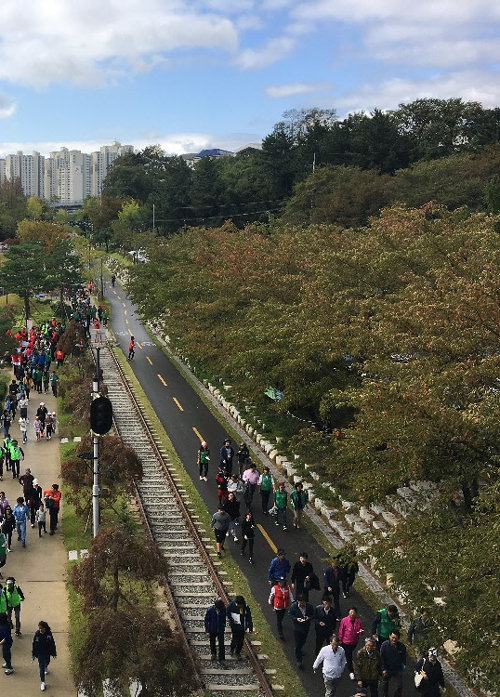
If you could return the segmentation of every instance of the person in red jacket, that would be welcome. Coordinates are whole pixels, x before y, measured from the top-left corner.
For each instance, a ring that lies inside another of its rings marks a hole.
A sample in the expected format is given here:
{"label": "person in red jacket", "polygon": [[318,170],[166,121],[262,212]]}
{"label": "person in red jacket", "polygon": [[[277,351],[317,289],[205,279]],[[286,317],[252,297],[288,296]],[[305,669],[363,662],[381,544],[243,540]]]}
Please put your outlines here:
{"label": "person in red jacket", "polygon": [[54,535],[58,525],[58,518],[60,507],[61,493],[57,484],[53,484],[51,489],[45,490],[43,491],[44,503],[49,512],[50,524],[50,535]]}
{"label": "person in red jacket", "polygon": [[353,664],[353,653],[358,643],[360,637],[364,632],[361,620],[357,614],[357,607],[351,606],[346,617],[341,620],[338,632],[338,640],[344,650],[346,656],[347,664],[351,680],[355,679]]}
{"label": "person in red jacket", "polygon": [[64,352],[60,349],[56,349],[55,353],[55,357],[57,362],[57,367],[61,367],[64,361],[64,356],[65,356]]}
{"label": "person in red jacket", "polygon": [[294,599],[285,577],[280,577],[275,585],[272,586],[268,602],[272,605],[276,613],[278,633],[281,640],[284,640],[283,627],[283,619],[287,611]]}

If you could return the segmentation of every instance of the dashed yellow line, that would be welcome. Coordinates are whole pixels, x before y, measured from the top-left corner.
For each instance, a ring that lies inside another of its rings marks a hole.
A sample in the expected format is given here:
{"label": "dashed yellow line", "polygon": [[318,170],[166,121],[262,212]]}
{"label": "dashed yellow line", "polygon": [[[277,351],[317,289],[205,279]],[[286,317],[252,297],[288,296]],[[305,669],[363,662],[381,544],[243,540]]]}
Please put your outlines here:
{"label": "dashed yellow line", "polygon": [[277,547],[272,540],[267,532],[263,527],[261,524],[257,524],[257,527],[260,531],[275,554],[277,553]]}
{"label": "dashed yellow line", "polygon": [[199,432],[196,427],[193,426],[192,429],[198,438],[199,438],[200,442],[203,442],[204,440],[200,433]]}
{"label": "dashed yellow line", "polygon": [[129,324],[129,320],[127,319],[125,320],[127,325]]}
{"label": "dashed yellow line", "polygon": [[125,308],[124,313],[125,317],[127,315],[127,311]]}
{"label": "dashed yellow line", "polygon": [[141,349],[143,348],[141,344],[139,343],[141,342],[136,341],[136,345]]}
{"label": "dashed yellow line", "polygon": [[122,305],[125,309],[126,306],[126,303],[123,302]]}
{"label": "dashed yellow line", "polygon": [[153,363],[149,356],[146,356],[146,359],[152,367]]}
{"label": "dashed yellow line", "polygon": [[130,335],[131,337],[132,335],[132,333],[130,329],[128,329],[128,331]]}
{"label": "dashed yellow line", "polygon": [[161,375],[162,374],[157,374],[157,376],[162,384],[163,384],[166,388],[167,384],[164,379]]}
{"label": "dashed yellow line", "polygon": [[117,297],[120,301],[121,299],[121,295],[120,297],[117,293]]}
{"label": "dashed yellow line", "polygon": [[174,402],[181,412],[184,411],[183,407],[181,405],[178,400],[174,397],[172,398]]}

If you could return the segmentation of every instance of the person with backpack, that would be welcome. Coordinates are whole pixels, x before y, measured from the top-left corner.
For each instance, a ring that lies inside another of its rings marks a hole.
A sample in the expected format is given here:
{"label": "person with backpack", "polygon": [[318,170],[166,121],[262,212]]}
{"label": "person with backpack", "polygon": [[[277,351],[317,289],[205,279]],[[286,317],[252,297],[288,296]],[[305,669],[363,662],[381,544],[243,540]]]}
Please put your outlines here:
{"label": "person with backpack", "polygon": [[6,579],[6,584],[2,592],[6,600],[7,611],[7,615],[11,628],[13,627],[12,618],[12,612],[14,612],[15,618],[15,632],[16,636],[21,636],[21,623],[20,618],[21,602],[25,600],[24,595],[20,587],[16,584],[14,576]]}
{"label": "person with backpack", "polygon": [[41,692],[46,690],[45,676],[49,673],[48,667],[51,659],[57,656],[56,644],[49,625],[44,621],[40,621],[36,632],[33,639],[32,650],[32,657],[38,659],[39,672],[41,683]]}

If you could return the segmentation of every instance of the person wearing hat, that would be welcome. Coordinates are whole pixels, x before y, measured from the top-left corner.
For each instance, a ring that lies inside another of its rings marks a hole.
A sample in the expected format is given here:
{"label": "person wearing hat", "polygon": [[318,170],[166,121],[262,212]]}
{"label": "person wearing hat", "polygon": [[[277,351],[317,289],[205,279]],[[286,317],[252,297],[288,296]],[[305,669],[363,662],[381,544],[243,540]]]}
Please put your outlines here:
{"label": "person wearing hat", "polygon": [[5,598],[7,610],[7,616],[12,628],[12,612],[14,612],[15,618],[15,632],[16,636],[21,636],[21,625],[20,616],[21,602],[25,600],[24,595],[20,587],[16,584],[14,576],[6,579],[6,584],[2,591]]}
{"label": "person wearing hat", "polygon": [[370,697],[378,697],[378,686],[381,673],[381,661],[379,652],[375,640],[371,637],[367,637],[364,642],[364,646],[357,651],[354,658],[354,667],[355,677],[358,683],[358,687],[370,689]]}
{"label": "person wearing hat", "polygon": [[202,441],[199,449],[197,455],[197,464],[199,468],[199,475],[200,481],[204,481],[207,482],[208,467],[210,459],[210,451],[206,442],[207,441]]}
{"label": "person wearing hat", "polygon": [[45,429],[45,422],[48,411],[47,407],[46,407],[44,402],[40,402],[40,404],[38,408],[36,413],[36,417],[38,417],[41,423],[41,428],[42,436],[44,435]]}
{"label": "person wearing hat", "polygon": [[437,658],[438,653],[436,647],[430,647],[427,652],[427,656],[422,657],[415,667],[415,674],[422,674],[422,679],[419,686],[419,692],[426,697],[440,697],[440,689],[445,687],[444,677],[441,664]]}
{"label": "person wearing hat", "polygon": [[288,585],[285,577],[281,576],[273,586],[272,586],[268,601],[275,611],[277,623],[278,634],[280,639],[284,641],[283,623],[283,619],[286,613],[294,599],[292,592]]}
{"label": "person wearing hat", "polygon": [[288,575],[291,569],[290,561],[286,557],[285,550],[280,547],[277,551],[277,556],[272,559],[268,571],[268,580],[270,585],[273,586],[277,583],[279,579]]}

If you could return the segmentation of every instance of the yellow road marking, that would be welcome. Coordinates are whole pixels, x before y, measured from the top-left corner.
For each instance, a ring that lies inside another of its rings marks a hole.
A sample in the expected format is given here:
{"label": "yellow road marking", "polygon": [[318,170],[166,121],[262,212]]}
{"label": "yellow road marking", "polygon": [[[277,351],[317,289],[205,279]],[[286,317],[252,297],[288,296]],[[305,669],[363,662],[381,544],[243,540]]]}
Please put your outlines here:
{"label": "yellow road marking", "polygon": [[167,384],[163,378],[160,374],[157,374],[158,377],[161,383],[162,383],[166,388]]}
{"label": "yellow road marking", "polygon": [[122,303],[123,307],[125,308],[126,307],[126,303]]}
{"label": "yellow road marking", "polygon": [[130,329],[128,329],[128,331],[130,335],[131,337],[132,335],[132,333]]}
{"label": "yellow road marking", "polygon": [[117,295],[116,290],[112,289],[114,290],[112,292],[116,295]]}
{"label": "yellow road marking", "polygon": [[125,308],[124,313],[125,317],[127,315],[127,311]]}
{"label": "yellow road marking", "polygon": [[193,425],[192,429],[198,438],[199,438],[200,442],[203,442],[204,440],[203,438],[197,429]]}
{"label": "yellow road marking", "polygon": [[277,553],[277,548],[276,546],[266,531],[261,524],[257,524],[257,527],[260,531],[264,537],[275,554]]}
{"label": "yellow road marking", "polygon": [[184,411],[183,407],[181,405],[178,400],[174,397],[172,398],[175,403],[181,412]]}
{"label": "yellow road marking", "polygon": [[129,320],[127,319],[125,320],[127,325],[129,324]]}
{"label": "yellow road marking", "polygon": [[149,356],[146,356],[147,361],[151,364],[149,365],[153,365],[153,363],[151,359],[150,360]]}
{"label": "yellow road marking", "polygon": [[121,295],[120,297],[117,293],[117,297],[120,301],[121,299]]}
{"label": "yellow road marking", "polygon": [[140,342],[136,341],[136,345],[141,349],[142,349],[142,344],[141,346]]}

